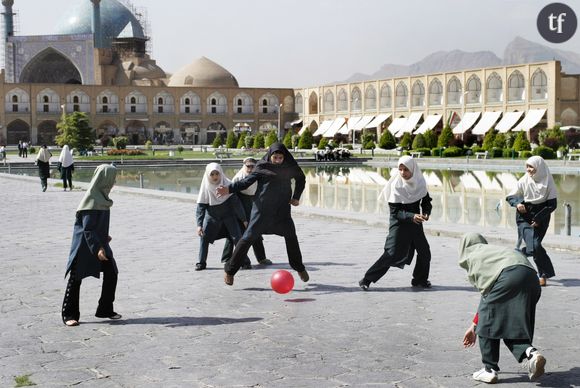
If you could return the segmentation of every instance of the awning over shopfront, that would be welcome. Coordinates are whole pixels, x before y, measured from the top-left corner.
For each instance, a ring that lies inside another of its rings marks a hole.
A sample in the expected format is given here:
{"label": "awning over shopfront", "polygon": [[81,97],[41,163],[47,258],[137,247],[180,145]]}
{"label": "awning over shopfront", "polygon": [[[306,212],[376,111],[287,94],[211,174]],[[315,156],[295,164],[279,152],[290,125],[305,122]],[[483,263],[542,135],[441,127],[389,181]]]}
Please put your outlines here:
{"label": "awning over shopfront", "polygon": [[332,120],[324,120],[313,135],[314,137],[323,135],[328,129],[332,123],[334,121]]}
{"label": "awning over shopfront", "polygon": [[480,116],[482,112],[466,112],[463,117],[462,119],[456,127],[452,130],[453,134],[462,134],[473,127],[475,123]]}
{"label": "awning over shopfront", "polygon": [[434,115],[429,115],[421,125],[415,132],[415,134],[424,134],[426,131],[431,130],[436,127],[441,120],[442,119],[442,115],[436,114],[432,114]]}
{"label": "awning over shopfront", "polygon": [[413,112],[409,117],[403,124],[396,135],[397,137],[401,136],[405,133],[412,133],[415,129],[420,119],[422,118],[423,114],[422,112]]}
{"label": "awning over shopfront", "polygon": [[295,126],[295,125],[297,126],[301,124],[302,124],[303,119],[302,121],[302,119],[298,119],[296,120],[295,120],[290,123],[292,125],[290,126]]}
{"label": "awning over shopfront", "polygon": [[481,119],[475,127],[473,128],[472,133],[474,135],[485,135],[495,124],[498,120],[502,112],[484,112]]}
{"label": "awning over shopfront", "polygon": [[364,116],[353,126],[352,130],[354,130],[356,131],[364,129],[368,123],[369,123],[373,120],[374,116]]}
{"label": "awning over shopfront", "polygon": [[398,133],[407,120],[407,118],[405,117],[398,117],[400,118],[395,118],[391,124],[389,125],[388,130],[393,134],[394,134]]}
{"label": "awning over shopfront", "polygon": [[523,112],[508,112],[504,113],[502,118],[499,123],[495,126],[495,129],[499,131],[501,133],[505,133],[512,129],[514,126],[516,124],[523,114]]}
{"label": "awning over shopfront", "polygon": [[361,116],[353,116],[355,117],[350,117],[347,122],[339,131],[340,134],[347,135],[352,131],[354,127],[362,118]]}
{"label": "awning over shopfront", "polygon": [[379,115],[375,117],[372,121],[367,124],[364,128],[368,129],[373,128],[377,128],[382,125],[382,123],[389,119],[391,115],[392,114],[379,114]]}
{"label": "awning over shopfront", "polygon": [[530,109],[527,113],[524,118],[517,126],[512,129],[512,131],[528,131],[536,126],[540,121],[543,117],[547,109]]}
{"label": "awning over shopfront", "polygon": [[341,117],[334,120],[331,125],[328,129],[323,135],[323,137],[329,138],[333,138],[338,131],[346,124],[346,121],[344,117]]}

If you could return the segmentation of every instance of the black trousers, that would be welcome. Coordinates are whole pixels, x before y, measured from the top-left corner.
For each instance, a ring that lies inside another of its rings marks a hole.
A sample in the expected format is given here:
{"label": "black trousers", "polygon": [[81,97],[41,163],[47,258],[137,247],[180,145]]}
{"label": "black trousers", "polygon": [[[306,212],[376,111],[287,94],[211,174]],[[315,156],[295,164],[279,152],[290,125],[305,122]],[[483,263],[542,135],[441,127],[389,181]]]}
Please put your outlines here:
{"label": "black trousers", "polygon": [[548,278],[555,276],[555,271],[552,262],[545,249],[542,245],[542,241],[545,236],[549,225],[550,217],[549,217],[537,227],[532,227],[528,222],[522,222],[518,224],[518,240],[523,240],[526,245],[525,254],[529,256],[533,256],[533,258],[537,268],[538,276]]}
{"label": "black trousers", "polygon": [[[406,259],[403,263],[410,264],[416,249],[417,253],[417,256],[413,273],[413,279],[419,283],[426,282],[429,278],[431,255],[430,248],[424,233],[419,233],[413,240],[409,247]],[[401,258],[394,258],[386,248],[383,253],[379,258],[367,271],[364,276],[363,280],[368,283],[372,282],[375,283],[383,276],[384,276],[393,264],[401,262]]]}
{"label": "black trousers", "polygon": [[[262,239],[261,238],[257,240],[252,244],[253,251],[257,261],[260,262],[266,259],[266,255],[265,250]],[[223,249],[221,261],[224,263],[231,259],[235,243],[231,238],[228,238],[225,243]],[[250,263],[249,259],[245,262],[249,264]]]}
{"label": "black trousers", "polygon": [[[498,364],[500,356],[500,339],[495,339],[478,336],[479,338],[479,344],[483,363],[486,368],[498,371],[500,370]],[[533,345],[526,339],[503,339],[505,344],[518,362],[521,363],[526,356],[526,350]]]}
{"label": "black trousers", "polygon": [[[225,271],[231,275],[235,275],[243,263],[251,246],[257,241],[255,240],[248,240],[241,238],[235,247],[232,257],[225,265]],[[288,258],[290,266],[297,272],[301,272],[305,270],[299,245],[298,239],[295,233],[290,233],[284,236]]]}
{"label": "black trousers", "polygon": [[[72,182],[72,168],[70,167],[61,167],[62,169],[61,175],[63,183],[63,188],[65,189],[68,187],[72,190],[73,187]],[[67,185],[68,182],[68,186]]]}
{"label": "black trousers", "polygon": [[[117,281],[118,277],[113,264],[109,260],[102,263],[103,276],[102,283],[101,296],[99,300],[96,315],[105,316],[113,315],[114,311],[113,302],[114,304]],[[73,264],[69,276],[62,307],[62,316],[63,322],[70,320],[79,320],[80,316],[80,290],[82,279],[77,278],[75,268],[75,264]]]}

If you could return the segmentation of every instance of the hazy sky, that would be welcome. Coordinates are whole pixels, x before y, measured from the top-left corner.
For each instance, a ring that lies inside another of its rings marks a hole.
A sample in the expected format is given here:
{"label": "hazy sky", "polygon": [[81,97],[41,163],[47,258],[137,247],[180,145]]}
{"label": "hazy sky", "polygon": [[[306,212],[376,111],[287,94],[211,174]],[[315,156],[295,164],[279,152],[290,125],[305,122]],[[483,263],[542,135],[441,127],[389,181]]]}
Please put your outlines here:
{"label": "hazy sky", "polygon": [[[580,52],[580,29],[567,43],[556,45],[545,42],[536,30],[536,19],[539,12],[549,1],[538,0],[305,0],[132,0],[134,5],[147,11],[152,39],[152,56],[166,72],[172,73],[201,56],[205,56],[229,70],[243,87],[305,87],[343,80],[357,72],[371,74],[385,64],[411,64],[436,51],[459,49],[466,51],[492,51],[502,59],[505,46],[516,36],[556,48]],[[48,34],[54,32],[61,19],[62,10],[81,0],[15,0],[14,10],[18,12],[19,35]],[[580,0],[562,0],[573,8],[580,19]]]}

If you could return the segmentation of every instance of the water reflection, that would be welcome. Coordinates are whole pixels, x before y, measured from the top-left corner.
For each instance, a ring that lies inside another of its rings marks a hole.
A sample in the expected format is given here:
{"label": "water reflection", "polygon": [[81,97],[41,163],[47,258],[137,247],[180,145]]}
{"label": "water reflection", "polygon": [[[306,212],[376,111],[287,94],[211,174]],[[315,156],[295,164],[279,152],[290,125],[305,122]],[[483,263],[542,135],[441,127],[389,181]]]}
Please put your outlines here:
{"label": "water reflection", "polygon": [[[438,170],[423,170],[433,201],[432,220],[445,223],[480,225],[487,227],[515,228],[515,220],[514,209],[509,206],[505,199],[523,173],[517,174],[505,172]],[[384,202],[377,199],[389,177],[392,170],[384,168],[334,166],[305,167],[306,185],[302,198],[302,203],[308,206],[372,214],[387,218],[388,210]],[[124,186],[139,187],[142,173],[144,188],[190,193],[196,197],[202,178],[204,167],[158,167],[154,168],[120,168],[117,178],[117,183]],[[555,234],[564,234],[564,210],[562,205],[566,202],[572,204],[572,235],[578,235],[580,231],[580,197],[577,192],[580,188],[580,176],[556,174],[554,179],[558,189],[558,207],[551,223],[548,233]],[[74,180],[89,181],[92,176],[92,170],[84,169],[76,169]],[[231,178],[238,169],[225,167],[224,171]],[[30,170],[22,173],[36,176],[36,171]],[[53,177],[57,178],[58,172],[53,170]]]}

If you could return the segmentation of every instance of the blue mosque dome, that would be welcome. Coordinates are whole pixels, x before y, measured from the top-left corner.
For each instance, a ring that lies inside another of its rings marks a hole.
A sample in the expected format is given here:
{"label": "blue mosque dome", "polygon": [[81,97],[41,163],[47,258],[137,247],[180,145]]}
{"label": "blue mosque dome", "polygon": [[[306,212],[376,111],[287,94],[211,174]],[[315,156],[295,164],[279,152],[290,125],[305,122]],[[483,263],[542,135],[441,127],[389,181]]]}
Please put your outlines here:
{"label": "blue mosque dome", "polygon": [[[136,17],[127,7],[117,0],[102,0],[100,4],[101,22],[103,37],[103,41],[107,47],[110,47],[111,40],[115,38],[137,38],[146,39],[143,28]],[[56,34],[87,34],[92,32],[92,22],[93,6],[91,1],[87,0],[75,0],[76,5],[65,14],[63,19],[58,25]]]}

